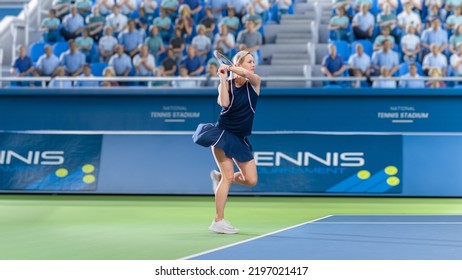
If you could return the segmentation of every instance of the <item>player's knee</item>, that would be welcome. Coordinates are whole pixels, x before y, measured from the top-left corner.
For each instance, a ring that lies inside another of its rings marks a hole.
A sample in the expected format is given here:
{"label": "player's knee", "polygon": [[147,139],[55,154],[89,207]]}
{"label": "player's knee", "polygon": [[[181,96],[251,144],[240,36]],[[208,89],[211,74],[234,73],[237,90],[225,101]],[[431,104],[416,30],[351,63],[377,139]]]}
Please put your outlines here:
{"label": "player's knee", "polygon": [[222,174],[222,180],[227,183],[232,183],[234,179],[234,174],[232,173],[228,174]]}
{"label": "player's knee", "polygon": [[258,178],[256,177],[248,177],[250,178],[246,178],[246,186],[250,187],[254,187],[257,183],[258,182]]}

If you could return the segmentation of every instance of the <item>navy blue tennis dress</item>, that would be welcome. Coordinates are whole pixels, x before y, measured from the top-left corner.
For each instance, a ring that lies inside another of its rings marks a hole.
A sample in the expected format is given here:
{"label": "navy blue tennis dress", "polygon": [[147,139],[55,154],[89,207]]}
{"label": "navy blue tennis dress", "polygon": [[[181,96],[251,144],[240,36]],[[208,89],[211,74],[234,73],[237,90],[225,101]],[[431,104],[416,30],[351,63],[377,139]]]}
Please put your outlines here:
{"label": "navy blue tennis dress", "polygon": [[233,158],[240,162],[246,162],[253,159],[252,148],[247,136],[251,135],[251,133],[258,96],[249,81],[237,89],[234,79],[229,81],[229,89],[230,104],[228,108],[223,108],[216,124],[211,123],[199,124],[193,136],[193,140],[195,143],[205,147],[213,146],[222,149],[228,157]]}

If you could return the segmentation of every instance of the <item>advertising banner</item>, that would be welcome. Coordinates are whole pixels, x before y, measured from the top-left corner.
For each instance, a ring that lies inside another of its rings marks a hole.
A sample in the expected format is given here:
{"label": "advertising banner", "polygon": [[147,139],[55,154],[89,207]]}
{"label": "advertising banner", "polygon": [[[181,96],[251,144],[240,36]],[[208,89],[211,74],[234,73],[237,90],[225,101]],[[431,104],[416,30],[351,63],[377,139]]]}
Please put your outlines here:
{"label": "advertising banner", "polygon": [[102,139],[102,135],[71,135],[4,133],[0,133],[0,190],[19,191],[93,191],[97,190],[98,177]]}

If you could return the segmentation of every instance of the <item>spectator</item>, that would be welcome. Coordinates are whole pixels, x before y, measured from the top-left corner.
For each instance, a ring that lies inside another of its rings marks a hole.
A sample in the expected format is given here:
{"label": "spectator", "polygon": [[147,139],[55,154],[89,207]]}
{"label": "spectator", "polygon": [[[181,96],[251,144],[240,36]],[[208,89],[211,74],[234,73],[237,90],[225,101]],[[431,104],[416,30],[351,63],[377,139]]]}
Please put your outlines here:
{"label": "spectator", "polygon": [[462,24],[462,17],[461,12],[462,14],[462,8],[461,6],[457,6],[454,10],[454,14],[450,15],[448,18],[447,16],[445,28],[447,30],[455,30],[455,27]]}
{"label": "spectator", "polygon": [[454,34],[450,37],[449,42],[449,50],[451,54],[453,54],[457,52],[457,45],[460,43],[462,43],[462,23],[461,25],[457,25],[455,29]]}
{"label": "spectator", "polygon": [[377,23],[381,29],[382,28],[386,26],[390,28],[391,32],[395,37],[396,41],[399,41],[400,33],[399,29],[395,27],[397,27],[397,17],[395,13],[396,12],[392,12],[391,7],[388,3],[384,3],[382,12],[380,12],[377,16]]}
{"label": "spectator", "polygon": [[169,77],[174,76],[176,71],[177,71],[177,65],[176,60],[174,56],[174,52],[172,48],[169,48],[167,51],[167,56],[162,62],[161,75],[164,77]]}
{"label": "spectator", "polygon": [[395,42],[395,38],[390,34],[391,32],[390,28],[387,26],[385,26],[381,28],[381,34],[378,36],[376,38],[374,42],[373,49],[376,50],[380,50],[382,47],[382,42],[385,40],[392,42],[392,49],[394,46]]}
{"label": "spectator", "polygon": [[[289,13],[289,9],[292,4],[292,0],[275,0],[275,3],[272,5],[277,5],[278,9],[277,16],[277,23],[280,23],[281,16],[284,14],[288,14]],[[343,1],[339,2],[343,4],[336,6],[336,8],[341,7],[343,7],[345,11],[348,10],[348,9],[350,6],[348,1]]]}
{"label": "spectator", "polygon": [[210,8],[213,15],[213,18],[217,20],[217,21],[221,21],[221,20],[223,16],[223,10],[224,12],[227,8],[227,0],[205,0],[205,7],[206,7]]}
{"label": "spectator", "polygon": [[449,14],[453,13],[456,8],[457,7],[461,5],[462,3],[460,0],[446,0],[445,5],[445,9],[447,12],[447,14]]}
{"label": "spectator", "polygon": [[212,10],[212,9],[208,7],[206,8],[205,9],[205,16],[200,20],[200,24],[204,25],[206,29],[206,31],[205,33],[208,38],[213,39],[214,35],[214,32],[216,24],[216,20],[213,15]]}
{"label": "spectator", "polygon": [[406,26],[410,24],[414,26],[417,33],[420,33],[421,27],[422,29],[422,24],[420,15],[412,11],[412,5],[409,1],[404,3],[403,4],[403,10],[397,17],[397,22],[398,26],[401,30],[405,30]]}
{"label": "spectator", "polygon": [[203,87],[218,87],[219,83],[219,81],[217,80],[213,80],[213,78],[217,76],[219,64],[218,63],[214,61],[211,61],[207,63],[206,70],[206,75],[205,73],[206,80],[201,82],[200,86]]}
{"label": "spectator", "polygon": [[251,52],[252,56],[253,56],[255,65],[259,64],[259,55],[258,51],[262,43],[262,34],[255,29],[255,24],[252,20],[248,20],[246,28],[240,32],[237,38],[238,50],[245,50]]}
{"label": "spectator", "polygon": [[194,37],[191,44],[195,46],[197,50],[197,54],[201,60],[202,63],[206,62],[206,61],[211,50],[211,41],[205,34],[205,26],[199,24],[196,28],[197,32],[198,35],[194,36]]}
{"label": "spectator", "polygon": [[354,11],[358,12],[357,13],[362,11],[362,6],[365,5],[367,9],[367,11],[370,11],[372,8],[373,0],[355,0],[353,6]]}
{"label": "spectator", "polygon": [[132,14],[131,13],[137,9],[137,0],[118,0],[117,3],[120,9],[120,13],[128,17]]}
{"label": "spectator", "polygon": [[[349,72],[351,77],[352,76],[358,76],[369,77],[370,75],[371,63],[371,59],[369,55],[365,53],[364,54],[364,49],[363,45],[357,43],[356,48],[356,52],[352,55],[349,58],[348,64],[350,68]],[[355,72],[358,71],[360,75],[359,74]]]}
{"label": "spectator", "polygon": [[173,21],[175,20],[178,15],[178,10],[179,4],[178,0],[162,0],[161,3],[161,8],[165,10],[166,15]]}
{"label": "spectator", "polygon": [[441,28],[441,24],[440,19],[436,18],[432,20],[432,26],[424,31],[421,36],[421,40],[422,52],[423,57],[430,52],[430,45],[435,44],[438,46],[440,53],[445,51],[448,46],[448,36],[447,31]]}
{"label": "spectator", "polygon": [[93,38],[89,37],[89,30],[90,29],[86,28],[82,30],[82,36],[76,38],[75,42],[78,49],[85,55],[85,59],[87,63],[89,63],[96,62],[96,58],[93,49],[94,42]]}
{"label": "spectator", "polygon": [[247,21],[250,19],[254,21],[255,23],[255,29],[259,30],[262,24],[262,17],[259,15],[255,13],[254,6],[252,5],[248,5],[247,8],[247,13],[243,16],[241,20],[242,26],[246,26]]}
{"label": "spectator", "polygon": [[392,42],[386,40],[382,41],[382,49],[374,52],[372,56],[372,61],[371,66],[373,70],[373,74],[378,76],[381,71],[382,66],[387,66],[387,70],[392,77],[399,68],[399,57],[396,52],[392,50]]}
{"label": "spectator", "polygon": [[[111,66],[107,66],[109,67],[104,68],[103,72],[103,76],[106,78],[115,78],[116,76],[116,74],[114,68]],[[106,80],[101,83],[101,86],[106,87],[118,87],[119,85],[119,83],[118,82],[113,80],[109,81],[110,80]]]}
{"label": "spectator", "polygon": [[386,9],[386,5],[387,6],[392,9],[390,10],[396,11],[398,8],[398,0],[378,0],[378,5],[380,10],[382,10],[382,11]]}
{"label": "spectator", "polygon": [[224,16],[220,22],[220,24],[226,24],[228,27],[228,31],[234,34],[235,37],[239,29],[239,22],[240,22],[238,17],[236,17],[234,8],[233,7],[229,7],[228,10],[228,14],[225,18]]}
{"label": "spectator", "polygon": [[56,12],[54,9],[50,9],[49,12],[49,17],[45,18],[42,22],[40,28],[41,31],[43,32],[42,35],[44,42],[49,43],[54,43],[59,41],[60,39],[60,30],[59,32],[60,21],[56,16]]}
{"label": "spectator", "polygon": [[[343,7],[345,10],[346,12],[351,6],[351,1],[347,0],[332,0],[332,4],[333,9],[336,9],[340,7]],[[290,3],[287,3],[289,1],[284,1],[287,5],[291,5],[292,4],[291,0]],[[276,3],[279,3],[280,1],[281,0],[276,0]]]}
{"label": "spectator", "polygon": [[424,73],[428,75],[429,71],[433,68],[437,68],[439,69],[441,73],[446,73],[447,67],[448,66],[447,61],[447,57],[442,54],[441,53],[440,48],[438,48],[437,44],[432,44],[430,48],[431,48],[431,53],[427,54],[424,58],[423,61],[422,68],[424,71]]}
{"label": "spectator", "polygon": [[98,1],[95,5],[99,10],[101,15],[106,17],[107,16],[113,11],[113,7],[115,6],[115,0],[98,0]]}
{"label": "spectator", "polygon": [[401,1],[403,5],[406,3],[410,3],[413,10],[420,14],[422,11],[422,0],[401,0]]}
{"label": "spectator", "polygon": [[187,56],[181,63],[182,66],[186,67],[187,71],[188,70],[187,74],[190,76],[198,76],[202,74],[204,69],[203,64],[203,63],[200,58],[197,54],[197,50],[195,46],[196,45],[189,45],[187,49]]}
{"label": "spectator", "polygon": [[179,71],[179,77],[185,80],[176,80],[172,82],[172,86],[176,88],[193,88],[197,87],[197,82],[190,79],[190,75],[188,75],[188,69],[184,66],[180,66]]}
{"label": "spectator", "polygon": [[182,4],[179,8],[179,17],[176,19],[175,28],[179,28],[181,31],[181,36],[184,38],[188,38],[188,42],[190,41],[192,33],[194,26],[194,21],[191,16],[191,12],[190,8],[186,4]]}
{"label": "spectator", "polygon": [[185,40],[181,35],[181,31],[179,28],[175,28],[175,37],[171,39],[170,43],[169,48],[172,48],[174,55],[175,59],[177,62],[181,61],[183,57],[183,53],[185,49]]}
{"label": "spectator", "polygon": [[118,40],[114,37],[112,35],[112,27],[108,26],[106,26],[104,30],[105,30],[105,36],[102,37],[99,41],[99,47],[100,61],[103,62],[107,63],[112,56],[115,52],[115,48],[118,43]]}
{"label": "spectator", "polygon": [[417,67],[415,63],[409,63],[409,73],[408,73],[401,77],[406,78],[404,79],[399,81],[399,87],[402,88],[424,88],[425,84],[423,80],[421,80],[417,79],[421,77],[418,73]]}
{"label": "spectator", "polygon": [[65,39],[66,41],[77,38],[84,27],[84,21],[83,17],[79,14],[77,12],[77,8],[75,5],[71,6],[71,12],[70,14],[65,16],[63,20],[62,28],[60,30],[61,34]]}
{"label": "spectator", "polygon": [[373,15],[369,12],[368,5],[366,4],[362,4],[361,7],[361,12],[357,13],[354,17],[352,23],[353,30],[355,37],[357,40],[361,39],[365,39],[370,40],[372,37],[375,21]]}
{"label": "spectator", "polygon": [[[444,81],[440,80],[431,80],[426,83],[426,87],[431,88],[442,88],[446,87],[446,83]],[[443,77],[443,75],[439,68],[432,68],[429,72],[429,76],[433,78]]]}
{"label": "spectator", "polygon": [[89,15],[91,11],[92,5],[92,0],[75,0],[75,5],[77,8],[78,13],[83,17],[85,17]]}
{"label": "spectator", "polygon": [[152,25],[150,29],[150,36],[145,40],[144,44],[148,46],[149,53],[153,55],[155,59],[156,62],[160,61],[159,60],[159,56],[166,51],[161,37],[159,34],[158,27],[154,25]]}
{"label": "spectator", "polygon": [[439,18],[442,23],[445,22],[446,22],[446,10],[444,9],[439,9],[437,5],[433,5],[428,8],[428,10],[427,15],[425,19],[424,29],[426,29],[430,28],[432,20],[435,18]]}
{"label": "spectator", "polygon": [[115,75],[118,76],[126,77],[130,74],[132,67],[132,63],[130,57],[124,52],[124,48],[123,45],[119,44],[116,47],[116,52],[110,59],[108,65],[113,67],[115,71]]}
{"label": "spectator", "polygon": [[[55,79],[52,79],[49,84],[48,87],[51,88],[73,88],[72,81],[68,80],[61,80],[59,81]],[[54,77],[66,77],[66,72],[64,68],[62,67],[58,67],[56,70],[56,76]]]}
{"label": "spectator", "polygon": [[[27,56],[26,48],[23,46],[19,46],[18,51],[19,49],[19,55],[15,60],[12,66],[11,67],[11,72],[12,76],[17,77],[28,77],[33,75],[35,69],[32,60],[29,56]],[[29,82],[15,82],[11,84],[25,86],[28,86],[32,84]]]}
{"label": "spectator", "polygon": [[94,41],[98,42],[101,37],[102,38],[104,25],[106,20],[104,16],[100,15],[99,8],[96,4],[92,8],[92,13],[87,16],[85,20],[86,22],[86,26],[89,30],[89,36],[93,38],[95,40]]}
{"label": "spectator", "polygon": [[135,55],[133,59],[133,65],[136,77],[137,76],[144,77],[151,76],[155,76],[158,74],[156,68],[155,59],[153,55],[149,53],[148,46],[146,45],[141,45],[139,54]]}
{"label": "spectator", "polygon": [[106,26],[111,26],[114,33],[115,38],[116,37],[125,29],[127,25],[128,19],[125,15],[121,14],[118,6],[114,5],[113,8],[113,13],[107,16],[106,19]]}
{"label": "spectator", "polygon": [[129,20],[128,23],[128,30],[124,32],[120,33],[118,38],[119,44],[123,45],[124,47],[125,52],[132,58],[139,52],[139,46],[144,43],[143,42],[143,37],[141,33],[135,28],[135,24],[134,20]]}
{"label": "spectator", "polygon": [[[329,53],[328,55],[324,57],[321,70],[325,75],[326,76],[330,78],[343,76],[345,70],[345,66],[342,58],[337,53],[337,49],[335,45],[333,44],[329,44],[328,49],[329,49]],[[329,81],[328,84],[337,84],[337,82],[333,81]]]}
{"label": "spectator", "polygon": [[183,0],[182,3],[188,5],[191,11],[191,17],[193,18],[194,22],[198,23],[199,21],[200,12],[202,11],[202,7],[201,2],[200,0]]}
{"label": "spectator", "polygon": [[[268,0],[252,0],[251,3],[252,4],[247,6],[252,6],[255,13],[257,15],[261,18],[261,20],[263,23],[267,21],[268,19],[268,13],[270,6],[270,4]],[[259,26],[257,21],[254,21],[258,24],[256,25]]]}
{"label": "spectator", "polygon": [[160,16],[156,17],[153,22],[153,25],[157,26],[159,28],[159,32],[164,42],[169,42],[171,39],[170,31],[171,27],[171,22],[172,24],[170,17],[167,16],[166,11],[164,8],[160,9]]}
{"label": "spectator", "polygon": [[462,77],[462,43],[459,43],[457,46],[457,52],[453,54],[450,58],[450,64],[454,72],[454,75],[458,77]]}
{"label": "spectator", "polygon": [[69,13],[71,4],[71,0],[53,0],[52,3],[51,8],[56,11],[56,17],[61,18],[59,19],[63,18],[63,16]]}
{"label": "spectator", "polygon": [[420,39],[419,37],[415,35],[415,28],[413,25],[409,24],[407,28],[407,34],[401,38],[401,45],[403,56],[403,60],[406,62],[416,62],[420,53],[421,49],[420,48]]}
{"label": "spectator", "polygon": [[340,7],[336,9],[336,15],[331,18],[328,27],[328,29],[333,31],[334,37],[331,39],[338,40],[350,41],[349,38],[348,30],[349,22],[349,18],[345,15],[345,11],[343,7]]}
{"label": "spectator", "polygon": [[219,32],[215,35],[214,42],[215,42],[214,49],[219,48],[221,48],[226,56],[231,57],[231,50],[234,49],[235,45],[235,40],[234,35],[228,32],[228,28],[226,24],[222,24],[220,25],[219,26]]}
{"label": "spectator", "polygon": [[390,80],[388,79],[392,77],[392,75],[388,67],[387,66],[382,66],[380,69],[380,73],[382,74],[378,77],[384,80],[378,80],[374,81],[372,87],[375,88],[396,88],[396,81]]}
{"label": "spectator", "polygon": [[144,8],[145,14],[148,22],[151,23],[154,19],[154,15],[156,10],[158,6],[158,4],[156,0],[142,0],[140,7]]}
{"label": "spectator", "polygon": [[60,55],[60,59],[61,65],[64,66],[64,69],[67,75],[72,76],[78,76],[82,73],[83,69],[83,67],[85,64],[85,56],[83,53],[78,50],[76,43],[73,39],[68,41],[69,48],[70,49]]}
{"label": "spectator", "polygon": [[140,6],[138,9],[138,16],[135,16],[135,14],[132,18],[135,23],[135,29],[139,31],[142,36],[143,40],[144,40],[147,34],[147,31],[151,21],[148,21],[148,19],[145,13],[145,11],[144,7]]}
{"label": "spectator", "polygon": [[227,7],[228,5],[228,12],[229,14],[229,9],[230,7],[234,9],[234,15],[238,18],[238,22],[240,22],[240,21],[245,14],[246,12],[246,8],[250,1],[251,0],[228,0]]}
{"label": "spectator", "polygon": [[[80,81],[75,81],[74,86],[77,87],[99,87],[99,82],[95,80],[78,80]],[[90,64],[85,64],[83,68],[83,72],[80,76],[80,77],[85,78],[89,78],[93,77],[92,73],[91,72],[91,68]]]}
{"label": "spectator", "polygon": [[60,62],[57,56],[53,54],[52,47],[49,45],[44,46],[45,54],[41,56],[38,60],[36,64],[36,71],[35,75],[38,76],[47,76],[52,77],[56,75],[57,74],[56,69],[60,66]]}
{"label": "spectator", "polygon": [[[351,83],[351,87],[354,88],[365,88],[370,86],[368,82],[360,80],[360,78],[364,77],[360,70],[358,69],[356,69],[352,71],[352,77],[355,77]],[[358,77],[357,79],[355,78]]]}

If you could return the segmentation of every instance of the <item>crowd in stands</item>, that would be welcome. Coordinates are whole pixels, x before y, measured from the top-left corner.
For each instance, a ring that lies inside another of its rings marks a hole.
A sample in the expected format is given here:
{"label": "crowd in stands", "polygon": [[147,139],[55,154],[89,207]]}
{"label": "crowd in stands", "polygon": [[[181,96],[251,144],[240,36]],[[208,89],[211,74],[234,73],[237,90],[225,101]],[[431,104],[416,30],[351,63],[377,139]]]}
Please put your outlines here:
{"label": "crowd in stands", "polygon": [[[253,54],[257,63],[259,59],[259,49],[263,42],[262,26],[271,20],[278,22],[282,14],[287,13],[293,0],[53,0],[48,17],[43,20],[40,27],[44,40],[32,44],[29,51],[23,45],[19,49],[19,55],[14,61],[11,71],[14,76],[42,76],[49,77],[64,76],[71,77],[86,76],[125,77],[129,76],[150,77],[194,77],[203,76],[208,78],[200,85],[209,86],[216,86],[216,82],[210,78],[215,77],[219,63],[212,57],[213,50],[218,50],[231,57],[240,50],[247,50]],[[47,86],[54,87],[89,86],[119,86],[119,82],[109,82],[52,82]],[[171,85],[177,87],[195,87],[196,83],[186,79],[172,83],[159,83],[155,85]],[[34,83],[18,82],[16,86],[35,85]],[[136,83],[136,85],[144,85],[147,83]]]}
{"label": "crowd in stands", "polygon": [[[326,86],[374,87],[379,88],[413,88],[458,86],[459,82],[446,82],[436,80],[437,77],[462,76],[462,0],[333,0],[333,13],[328,26],[330,46],[322,64],[322,72],[329,77],[364,77],[348,83],[339,81],[325,82]],[[399,81],[387,80],[386,77],[436,77],[426,82],[422,79],[413,81],[407,80]],[[370,77],[383,77],[371,83]]]}

